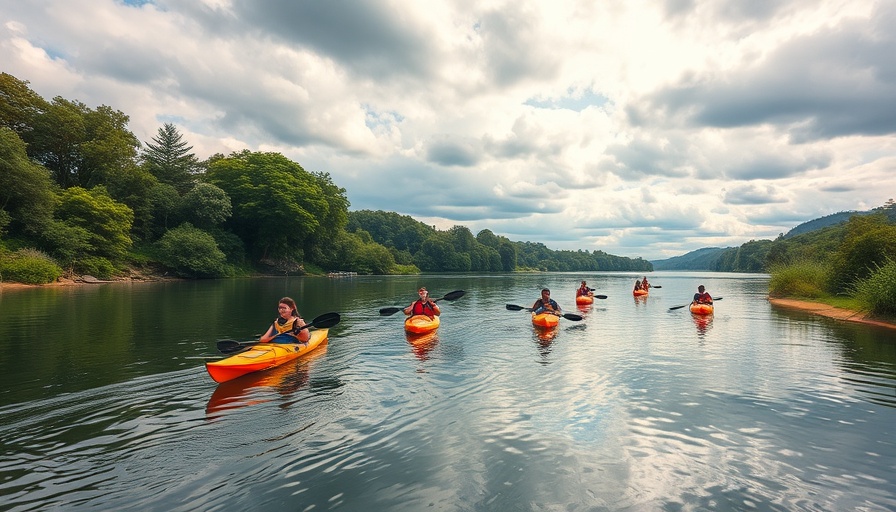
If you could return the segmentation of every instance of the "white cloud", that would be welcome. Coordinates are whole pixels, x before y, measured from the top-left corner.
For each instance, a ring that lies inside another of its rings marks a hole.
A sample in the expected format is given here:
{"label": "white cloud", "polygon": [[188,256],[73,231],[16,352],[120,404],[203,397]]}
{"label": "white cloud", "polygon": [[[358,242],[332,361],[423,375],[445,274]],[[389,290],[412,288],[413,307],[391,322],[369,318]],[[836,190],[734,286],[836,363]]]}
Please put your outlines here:
{"label": "white cloud", "polygon": [[200,157],[243,149],[279,151],[311,170],[328,172],[347,192],[353,207],[396,211],[439,226],[466,225],[475,233],[486,228],[515,240],[540,241],[553,248],[599,250],[632,257],[662,258],[707,246],[727,246],[776,235],[805,220],[843,210],[875,207],[893,195],[896,158],[896,41],[896,6],[878,2],[809,1],[734,3],[717,0],[638,0],[626,3],[560,2],[413,2],[408,0],[306,3],[281,0],[259,4],[243,0],[122,2],[110,0],[36,0],[0,3],[3,70],[25,81],[43,97],[61,96],[95,106],[106,104],[131,116],[130,128],[143,141],[149,140],[164,122],[175,122]]}

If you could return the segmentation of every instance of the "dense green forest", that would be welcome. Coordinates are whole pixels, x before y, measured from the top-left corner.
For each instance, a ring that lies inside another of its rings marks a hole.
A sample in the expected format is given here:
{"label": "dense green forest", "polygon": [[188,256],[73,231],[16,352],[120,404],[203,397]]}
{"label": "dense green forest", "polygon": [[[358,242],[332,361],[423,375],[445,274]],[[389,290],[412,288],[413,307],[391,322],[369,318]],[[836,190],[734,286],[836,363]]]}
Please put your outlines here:
{"label": "dense green forest", "polygon": [[380,211],[351,211],[345,188],[339,187],[326,172],[310,172],[278,153],[242,151],[199,160],[174,124],[164,124],[153,139],[142,144],[128,128],[128,115],[105,105],[93,109],[80,102],[59,97],[46,100],[29,88],[28,82],[0,72],[0,280],[47,284],[59,277],[88,274],[102,278],[164,273],[193,279],[262,273],[319,273],[342,270],[373,274],[458,271],[497,272],[524,270],[572,271],[589,270],[651,270],[650,262],[610,255],[600,251],[554,251],[539,243],[511,241],[486,230],[475,235],[461,225],[442,232],[406,216]]}

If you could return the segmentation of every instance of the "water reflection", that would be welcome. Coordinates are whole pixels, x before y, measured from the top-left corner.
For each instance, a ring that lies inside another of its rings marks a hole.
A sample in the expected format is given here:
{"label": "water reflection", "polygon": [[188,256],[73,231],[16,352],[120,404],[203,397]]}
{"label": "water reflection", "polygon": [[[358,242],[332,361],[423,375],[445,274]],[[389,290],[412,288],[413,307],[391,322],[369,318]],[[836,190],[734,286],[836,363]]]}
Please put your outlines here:
{"label": "water reflection", "polygon": [[691,316],[699,336],[705,336],[710,329],[712,328],[713,316],[715,316],[711,314],[707,315],[693,314],[692,312]]}
{"label": "water reflection", "polygon": [[428,360],[430,357],[430,353],[437,345],[439,340],[438,331],[433,331],[426,333],[418,334],[406,332],[406,338],[411,347],[414,354],[419,360],[424,361]]}
{"label": "water reflection", "polygon": [[302,357],[271,369],[252,373],[219,384],[209,399],[206,408],[207,417],[212,418],[216,417],[225,411],[268,402],[276,398],[271,391],[280,396],[288,396],[308,386],[310,379],[311,363],[326,354],[328,341],[324,341],[317,349]]}
{"label": "water reflection", "polygon": [[634,303],[636,307],[638,307],[645,306],[647,302],[648,296],[649,295],[633,295]]}

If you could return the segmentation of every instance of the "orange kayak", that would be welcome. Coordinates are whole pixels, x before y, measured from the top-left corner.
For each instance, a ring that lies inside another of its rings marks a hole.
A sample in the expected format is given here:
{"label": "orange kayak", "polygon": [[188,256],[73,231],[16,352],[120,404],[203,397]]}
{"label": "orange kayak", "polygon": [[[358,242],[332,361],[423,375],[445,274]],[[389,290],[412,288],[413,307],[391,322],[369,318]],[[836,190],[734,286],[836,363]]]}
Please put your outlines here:
{"label": "orange kayak", "polygon": [[414,315],[406,318],[404,325],[406,332],[417,334],[427,333],[433,331],[439,327],[440,323],[439,316],[435,316],[431,319],[425,315]]}
{"label": "orange kayak", "polygon": [[690,312],[694,314],[701,315],[706,315],[713,314],[714,308],[712,304],[702,304],[692,303],[689,307]]}
{"label": "orange kayak", "polygon": [[583,295],[576,297],[576,304],[584,305],[591,304],[595,301],[594,300],[593,296]]}
{"label": "orange kayak", "polygon": [[228,381],[253,372],[265,370],[281,365],[313,350],[328,339],[328,329],[318,329],[311,332],[311,337],[307,343],[286,344],[276,343],[259,343],[251,346],[246,350],[221,360],[206,363],[206,368],[212,379],[219,383]]}
{"label": "orange kayak", "polygon": [[542,328],[551,328],[556,327],[559,323],[559,319],[560,317],[551,313],[542,313],[538,314],[534,313],[532,315],[532,322],[534,326]]}
{"label": "orange kayak", "polygon": [[650,290],[646,290],[642,289],[640,290],[633,290],[633,295],[636,296],[644,296],[648,295],[649,291]]}

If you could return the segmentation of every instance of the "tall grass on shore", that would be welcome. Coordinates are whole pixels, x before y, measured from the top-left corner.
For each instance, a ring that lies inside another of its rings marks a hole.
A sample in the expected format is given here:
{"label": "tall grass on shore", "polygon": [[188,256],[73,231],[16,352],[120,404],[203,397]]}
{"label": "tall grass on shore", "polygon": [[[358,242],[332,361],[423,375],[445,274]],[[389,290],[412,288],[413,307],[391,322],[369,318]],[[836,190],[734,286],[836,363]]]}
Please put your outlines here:
{"label": "tall grass on shore", "polygon": [[792,263],[776,265],[770,269],[769,293],[773,296],[782,296],[806,298],[816,298],[823,297],[829,294],[828,290],[831,282],[831,266],[823,262],[807,260],[801,260]]}
{"label": "tall grass on shore", "polygon": [[853,284],[851,292],[855,300],[859,302],[865,310],[878,315],[896,315],[896,261],[889,259],[882,265],[877,265],[869,277],[860,280]]}

